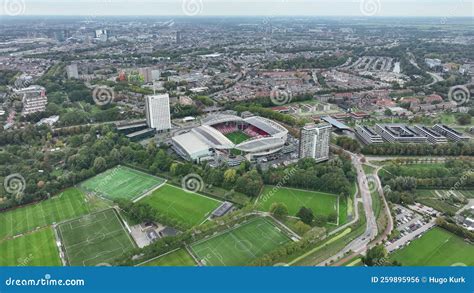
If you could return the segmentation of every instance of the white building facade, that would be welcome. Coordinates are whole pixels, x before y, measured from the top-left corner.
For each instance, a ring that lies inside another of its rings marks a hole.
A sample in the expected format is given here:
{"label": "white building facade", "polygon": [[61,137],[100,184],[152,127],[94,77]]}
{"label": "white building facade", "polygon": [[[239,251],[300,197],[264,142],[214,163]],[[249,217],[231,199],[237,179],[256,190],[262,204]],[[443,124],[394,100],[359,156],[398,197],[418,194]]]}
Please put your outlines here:
{"label": "white building facade", "polygon": [[329,159],[329,150],[330,140],[332,128],[331,124],[325,123],[321,123],[319,124],[310,124],[305,126],[301,129],[300,136],[300,147],[299,152],[300,158],[314,158],[317,162],[321,162]]}
{"label": "white building facade", "polygon": [[170,109],[169,94],[161,94],[157,95],[145,96],[146,117],[148,126],[158,131],[162,131],[171,129],[171,118]]}

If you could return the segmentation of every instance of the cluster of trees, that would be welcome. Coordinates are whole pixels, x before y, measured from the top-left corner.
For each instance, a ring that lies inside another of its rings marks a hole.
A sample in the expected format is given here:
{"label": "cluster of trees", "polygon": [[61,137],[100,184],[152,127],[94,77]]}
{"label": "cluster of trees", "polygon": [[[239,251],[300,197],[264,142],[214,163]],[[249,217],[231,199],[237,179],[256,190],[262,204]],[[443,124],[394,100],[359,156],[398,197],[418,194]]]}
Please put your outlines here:
{"label": "cluster of trees", "polygon": [[[290,115],[281,113],[268,108],[276,106],[270,97],[259,97],[261,98],[254,99],[250,101],[227,103],[224,105],[226,109],[231,109],[236,111],[240,113],[245,111],[249,111],[264,117],[284,123],[291,126],[302,126],[309,121],[302,119],[297,119]],[[300,94],[298,95],[291,95],[287,103],[294,102],[300,102],[307,101],[315,99],[312,94]]]}
{"label": "cluster of trees", "polygon": [[169,217],[163,214],[159,213],[151,206],[149,204],[140,202],[134,203],[130,201],[121,199],[116,201],[122,211],[131,219],[138,223],[157,222],[166,225],[170,226],[183,231],[188,228],[181,222],[174,218]]}
{"label": "cluster of trees", "polygon": [[207,186],[211,187],[214,186],[221,187],[227,190],[233,190],[244,194],[253,197],[257,196],[263,187],[263,183],[261,170],[251,169],[250,163],[246,161],[236,168],[223,167],[213,168],[206,164],[198,165],[188,162],[177,162],[172,156],[167,153],[165,148],[156,148],[152,142],[147,148],[150,156],[153,160],[148,160],[139,166],[154,174],[163,176],[163,173],[171,175],[175,177],[181,178],[189,174],[194,173],[200,175]]}
{"label": "cluster of trees", "polygon": [[48,104],[45,111],[41,113],[36,113],[23,118],[25,121],[36,122],[43,118],[58,114],[60,118],[58,125],[65,126],[83,124],[93,122],[113,121],[121,119],[120,110],[113,104],[104,105],[99,107],[95,103],[92,94],[92,90],[85,85],[82,81],[74,79],[65,79],[64,63],[61,63],[52,67],[48,71],[37,83],[45,87],[48,97]]}
{"label": "cluster of trees", "polygon": [[317,164],[312,158],[302,159],[297,163],[286,167],[272,168],[263,174],[263,179],[265,184],[274,185],[285,183],[283,185],[297,188],[320,191],[338,194],[349,195],[356,176],[349,157],[345,155],[341,155],[325,163]]}
{"label": "cluster of trees", "polygon": [[346,136],[338,136],[336,139],[336,144],[344,149],[349,151],[352,152],[356,152],[356,153],[360,152],[361,148],[361,147],[360,143],[356,140]]}
{"label": "cluster of trees", "polygon": [[474,156],[474,143],[466,142],[456,142],[458,143],[436,144],[428,144],[424,143],[418,144],[385,143],[381,144],[371,144],[366,146],[362,149],[362,153],[367,155],[388,156],[395,156],[399,155],[412,156]]}
{"label": "cluster of trees", "polygon": [[362,257],[362,261],[368,266],[402,266],[400,265],[402,264],[397,261],[393,261],[388,258],[388,254],[383,244],[378,244],[373,247],[368,249],[366,255],[367,256]]}
{"label": "cluster of trees", "polygon": [[[65,188],[72,186],[120,163],[145,162],[148,158],[146,149],[139,144],[133,143],[116,132],[111,125],[93,127],[72,129],[68,131],[74,134],[57,137],[43,127],[25,129],[11,137],[11,132],[0,134],[8,138],[9,144],[4,146],[0,154],[0,178],[1,182],[9,175],[19,173],[25,180],[25,187],[21,197],[13,197],[1,186],[0,191],[0,197],[7,197],[0,204],[0,210],[40,200],[56,194]],[[59,150],[50,151],[54,148],[59,148]]]}
{"label": "cluster of trees", "polygon": [[43,126],[35,127],[31,125],[27,125],[24,128],[13,131],[8,131],[3,129],[3,127],[0,127],[0,146],[2,146],[11,144],[15,145],[26,144],[33,144],[41,140],[41,138],[44,138],[49,131],[48,126]]}
{"label": "cluster of trees", "polygon": [[415,197],[413,192],[395,191],[391,190],[387,190],[384,194],[389,201],[393,203],[400,204],[400,203],[409,204],[413,204],[415,201]]}
{"label": "cluster of trees", "polygon": [[0,70],[0,86],[13,85],[16,77],[17,76],[19,72],[14,70],[10,70],[4,69],[6,70]]}
{"label": "cluster of trees", "polygon": [[436,224],[441,227],[455,234],[464,239],[469,239],[469,241],[474,242],[474,232],[468,230],[455,224],[452,220],[445,218],[437,218],[436,220]]}
{"label": "cluster of trees", "polygon": [[233,109],[239,112],[249,111],[263,117],[282,122],[283,123],[292,126],[302,126],[306,123],[305,122],[297,119],[290,115],[281,113],[268,108],[265,108],[261,106],[257,105],[253,105],[249,106],[239,105]]}
{"label": "cluster of trees", "polygon": [[459,188],[471,187],[474,186],[474,175],[471,171],[474,167],[474,162],[469,160],[449,160],[442,166],[436,165],[432,165],[428,167],[419,167],[416,165],[407,165],[391,164],[385,167],[383,171],[380,173],[383,184],[390,186],[392,190],[399,191],[411,191],[417,188],[450,188],[454,187]]}
{"label": "cluster of trees", "polygon": [[457,115],[456,114],[456,119],[459,124],[462,125],[470,125],[472,120],[472,115],[471,111],[473,111],[473,109],[471,109],[469,113],[461,113]]}

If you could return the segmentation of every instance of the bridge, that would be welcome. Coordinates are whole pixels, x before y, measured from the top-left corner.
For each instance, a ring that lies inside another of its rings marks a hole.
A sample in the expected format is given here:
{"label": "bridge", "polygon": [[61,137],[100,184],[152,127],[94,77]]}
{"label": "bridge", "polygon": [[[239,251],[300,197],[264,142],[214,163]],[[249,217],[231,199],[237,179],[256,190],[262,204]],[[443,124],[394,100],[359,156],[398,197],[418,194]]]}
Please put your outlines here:
{"label": "bridge", "polygon": [[343,123],[329,116],[323,116],[325,117],[321,117],[321,119],[329,123],[338,130],[342,131],[346,130],[349,131],[353,131],[352,128],[351,128]]}

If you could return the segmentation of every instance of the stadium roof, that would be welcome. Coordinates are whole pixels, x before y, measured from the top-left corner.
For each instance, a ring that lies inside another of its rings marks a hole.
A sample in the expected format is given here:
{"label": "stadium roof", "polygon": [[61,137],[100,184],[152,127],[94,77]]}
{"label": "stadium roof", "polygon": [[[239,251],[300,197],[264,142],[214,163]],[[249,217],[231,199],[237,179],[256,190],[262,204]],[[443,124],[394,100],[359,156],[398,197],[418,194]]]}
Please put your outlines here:
{"label": "stadium roof", "polygon": [[207,125],[203,125],[201,126],[193,129],[192,132],[193,132],[199,136],[200,136],[201,140],[205,141],[214,148],[219,149],[230,149],[234,147],[234,144],[226,137],[220,132],[214,128],[211,127]]}
{"label": "stadium roof", "polygon": [[201,139],[198,135],[193,132],[189,132],[173,137],[172,139],[176,142],[189,154],[197,153],[203,151],[205,151],[209,149],[209,145]]}
{"label": "stadium roof", "polygon": [[258,128],[266,132],[271,135],[274,135],[283,132],[287,132],[287,131],[284,127],[277,123],[271,120],[261,117],[257,116],[254,116],[244,119],[245,123],[246,122],[257,127]]}
{"label": "stadium roof", "polygon": [[233,115],[225,114],[217,114],[219,115],[215,115],[209,116],[204,119],[202,124],[205,125],[212,125],[226,122],[233,121],[241,121],[243,120],[241,117]]}
{"label": "stadium roof", "polygon": [[285,140],[284,140],[280,138],[269,137],[265,137],[267,138],[263,138],[247,141],[242,143],[236,146],[236,149],[246,152],[256,152],[265,150],[270,148],[274,148],[283,146],[285,144]]}

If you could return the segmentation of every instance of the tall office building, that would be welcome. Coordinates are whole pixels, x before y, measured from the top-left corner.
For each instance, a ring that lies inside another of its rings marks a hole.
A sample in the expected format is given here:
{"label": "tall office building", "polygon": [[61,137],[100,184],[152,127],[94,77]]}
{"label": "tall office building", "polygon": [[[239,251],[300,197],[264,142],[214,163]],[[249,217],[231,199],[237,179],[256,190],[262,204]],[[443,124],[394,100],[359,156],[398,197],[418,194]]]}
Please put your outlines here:
{"label": "tall office building", "polygon": [[14,90],[15,95],[20,96],[22,99],[23,107],[22,111],[22,115],[25,116],[33,113],[44,112],[46,108],[48,101],[46,94],[45,88],[41,86],[36,85],[32,85],[32,86],[18,90]]}
{"label": "tall office building", "polygon": [[77,64],[71,64],[66,67],[66,71],[67,73],[68,79],[74,78],[79,79],[78,68]]}
{"label": "tall office building", "polygon": [[150,128],[153,128],[157,131],[161,131],[171,129],[171,118],[170,109],[169,94],[160,94],[154,95],[146,96],[145,101],[146,111],[146,115],[147,123]]}
{"label": "tall office building", "polygon": [[324,161],[329,159],[329,148],[332,125],[324,122],[319,124],[309,124],[303,127],[300,131],[300,145],[299,154],[300,158],[305,158],[309,157],[313,158],[318,162]]}

